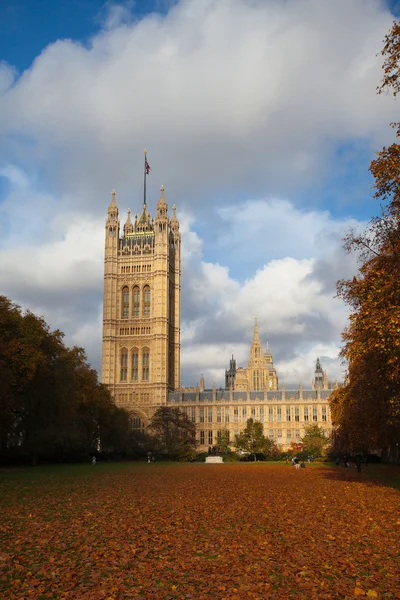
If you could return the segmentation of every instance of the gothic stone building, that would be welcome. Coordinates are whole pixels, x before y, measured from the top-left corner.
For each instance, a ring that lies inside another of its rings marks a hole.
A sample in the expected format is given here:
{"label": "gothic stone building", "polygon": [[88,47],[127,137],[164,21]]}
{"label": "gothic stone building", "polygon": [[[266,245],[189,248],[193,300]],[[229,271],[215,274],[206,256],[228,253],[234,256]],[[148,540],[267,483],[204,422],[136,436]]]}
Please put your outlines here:
{"label": "gothic stone building", "polygon": [[265,352],[260,341],[257,321],[254,327],[254,334],[247,367],[237,367],[233,356],[225,376],[225,389],[205,389],[203,376],[196,387],[181,389],[180,384],[180,273],[181,239],[175,206],[170,219],[163,186],[157,206],[155,218],[151,218],[145,201],[140,215],[132,222],[129,210],[121,237],[118,209],[113,191],[105,228],[104,300],[103,329],[102,382],[108,386],[118,406],[126,408],[132,416],[132,423],[135,428],[145,428],[157,407],[167,405],[181,408],[196,425],[199,451],[215,444],[220,430],[228,430],[232,443],[251,417],[264,423],[264,433],[284,449],[300,440],[304,432],[304,426],[311,423],[319,424],[329,436],[332,428],[328,399],[332,390],[318,358],[311,389],[285,390],[283,384],[279,387],[271,351],[267,342]]}

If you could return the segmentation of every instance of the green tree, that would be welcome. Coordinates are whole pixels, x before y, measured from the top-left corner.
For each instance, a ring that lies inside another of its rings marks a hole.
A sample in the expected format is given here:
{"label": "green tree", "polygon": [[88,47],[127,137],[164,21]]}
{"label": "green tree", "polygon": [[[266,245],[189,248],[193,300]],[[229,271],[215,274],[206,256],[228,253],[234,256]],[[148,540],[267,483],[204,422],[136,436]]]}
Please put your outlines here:
{"label": "green tree", "polygon": [[237,436],[235,444],[238,450],[244,453],[250,454],[257,461],[257,455],[265,456],[269,454],[272,448],[273,444],[269,439],[264,436],[263,429],[263,424],[250,418],[247,421],[245,429]]}
{"label": "green tree", "polygon": [[222,430],[218,432],[217,439],[217,444],[219,451],[222,456],[225,456],[231,453],[229,434],[229,430]]}
{"label": "green tree", "polygon": [[327,445],[328,439],[325,435],[323,429],[316,424],[311,424],[305,427],[305,434],[302,438],[301,441],[303,445],[303,451],[315,457],[319,457],[322,456]]}
{"label": "green tree", "polygon": [[179,408],[169,407],[163,406],[156,410],[151,422],[149,429],[154,437],[155,447],[156,451],[166,455],[174,460],[179,459],[189,459],[194,455],[196,444],[196,427]]}

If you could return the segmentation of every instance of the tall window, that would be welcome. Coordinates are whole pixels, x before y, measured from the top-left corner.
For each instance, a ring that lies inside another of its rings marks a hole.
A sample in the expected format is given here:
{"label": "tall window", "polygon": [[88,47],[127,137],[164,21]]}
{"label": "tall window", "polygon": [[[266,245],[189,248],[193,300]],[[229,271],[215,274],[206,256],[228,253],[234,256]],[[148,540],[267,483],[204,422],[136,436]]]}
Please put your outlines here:
{"label": "tall window", "polygon": [[208,423],[212,423],[213,422],[212,415],[212,408],[208,408]]}
{"label": "tall window", "polygon": [[213,444],[213,434],[212,430],[209,430],[208,433],[208,444],[211,445]]}
{"label": "tall window", "polygon": [[145,381],[149,381],[149,349],[144,347],[143,351],[142,360],[142,380]]}
{"label": "tall window", "polygon": [[140,315],[140,290],[138,286],[133,287],[133,311],[132,313],[134,317],[139,317]]}
{"label": "tall window", "polygon": [[313,421],[317,421],[318,419],[317,412],[317,408],[315,405],[313,408]]}
{"label": "tall window", "polygon": [[278,422],[282,422],[282,409],[283,408],[279,407],[277,409],[277,420]]}
{"label": "tall window", "polygon": [[287,432],[287,436],[286,438],[287,444],[291,444],[292,440],[291,430],[288,429]]}
{"label": "tall window", "polygon": [[236,406],[234,409],[234,422],[236,422],[237,424],[238,420],[238,409]]}
{"label": "tall window", "polygon": [[273,409],[271,406],[268,410],[269,422],[273,422]]}
{"label": "tall window", "polygon": [[291,420],[291,414],[290,407],[287,407],[286,410],[286,418],[287,422],[290,422]]}
{"label": "tall window", "polygon": [[300,430],[296,430],[295,434],[296,436],[296,443],[300,443]]}
{"label": "tall window", "polygon": [[191,421],[194,423],[196,423],[196,409],[193,407],[192,406],[191,413]]}
{"label": "tall window", "polygon": [[256,410],[253,406],[253,408],[251,408],[251,418],[253,418],[253,420],[256,420]]}
{"label": "tall window", "polygon": [[263,423],[264,421],[264,407],[260,407],[260,422]]}
{"label": "tall window", "polygon": [[274,433],[273,429],[270,429],[269,432],[269,438],[273,443],[274,441]]}
{"label": "tall window", "polygon": [[129,316],[129,289],[128,287],[124,287],[122,291],[122,318],[128,318]]}
{"label": "tall window", "polygon": [[230,409],[228,406],[225,410],[225,422],[228,423],[230,422]]}
{"label": "tall window", "polygon": [[242,410],[242,422],[246,422],[247,420],[247,411],[246,407],[243,407]]}
{"label": "tall window", "polygon": [[217,409],[217,423],[221,423],[222,421],[221,413],[221,409],[219,406]]}
{"label": "tall window", "polygon": [[322,421],[326,422],[327,420],[327,416],[326,407],[322,407]]}
{"label": "tall window", "polygon": [[304,421],[308,421],[309,420],[308,407],[304,407]]}
{"label": "tall window", "polygon": [[299,422],[300,418],[300,411],[299,407],[296,407],[295,410],[295,421],[298,422]]}
{"label": "tall window", "polygon": [[204,433],[205,434],[204,430],[200,430],[200,444],[203,445],[204,445],[205,441],[205,437]]}
{"label": "tall window", "polygon": [[204,423],[205,422],[204,409],[202,406],[200,409],[200,423]]}
{"label": "tall window", "polygon": [[128,360],[128,351],[125,349],[121,349],[120,362],[120,381],[127,381]]}
{"label": "tall window", "polygon": [[145,317],[149,317],[150,315],[150,287],[146,285],[143,289],[143,316]]}
{"label": "tall window", "polygon": [[133,381],[137,381],[138,379],[139,353],[137,347],[132,350],[131,376],[131,380]]}
{"label": "tall window", "polygon": [[282,430],[278,430],[278,444],[282,444]]}

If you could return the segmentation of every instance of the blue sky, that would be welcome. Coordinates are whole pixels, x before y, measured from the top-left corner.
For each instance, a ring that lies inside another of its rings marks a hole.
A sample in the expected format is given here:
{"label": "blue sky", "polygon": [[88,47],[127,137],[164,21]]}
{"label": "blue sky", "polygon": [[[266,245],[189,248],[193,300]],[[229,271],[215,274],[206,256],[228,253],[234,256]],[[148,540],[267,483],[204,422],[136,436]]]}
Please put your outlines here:
{"label": "blue sky", "polygon": [[254,317],[258,316],[261,334],[269,337],[279,375],[291,384],[310,379],[317,354],[333,380],[344,372],[339,360],[340,334],[348,315],[335,297],[335,280],[352,275],[357,269],[356,259],[342,254],[341,239],[349,227],[362,227],[379,209],[372,197],[369,163],[378,149],[394,139],[388,123],[398,119],[398,104],[389,96],[375,95],[381,76],[380,48],[393,19],[400,14],[400,1],[337,0],[334,4],[313,0],[163,0],[107,3],[94,0],[2,0],[0,7],[0,165],[0,281],[2,292],[23,306],[44,315],[51,325],[65,330],[67,342],[84,346],[94,367],[100,367],[103,225],[111,189],[116,188],[122,225],[128,208],[137,211],[141,205],[143,147],[147,147],[152,170],[148,182],[149,206],[154,209],[161,183],[165,185],[167,202],[178,206],[183,242],[182,337],[182,383],[193,384],[204,372],[207,384],[220,383],[232,352],[245,365]]}

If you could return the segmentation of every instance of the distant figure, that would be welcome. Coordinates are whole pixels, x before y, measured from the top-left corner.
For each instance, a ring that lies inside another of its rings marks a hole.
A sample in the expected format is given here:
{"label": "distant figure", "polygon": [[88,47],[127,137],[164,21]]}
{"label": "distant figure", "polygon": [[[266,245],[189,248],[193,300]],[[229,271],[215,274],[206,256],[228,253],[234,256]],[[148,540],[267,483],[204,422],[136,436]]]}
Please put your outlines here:
{"label": "distant figure", "polygon": [[340,463],[339,457],[336,457],[335,462],[336,466],[338,467]]}
{"label": "distant figure", "polygon": [[306,465],[305,464],[304,459],[301,464],[301,468],[305,468]]}
{"label": "distant figure", "polygon": [[297,461],[294,466],[295,466],[295,469],[298,470],[300,469],[300,463]]}
{"label": "distant figure", "polygon": [[287,455],[285,461],[286,465],[288,465],[288,458]]}
{"label": "distant figure", "polygon": [[92,465],[96,465],[96,458],[94,455],[92,458]]}
{"label": "distant figure", "polygon": [[147,457],[147,461],[150,465],[151,461],[151,454],[152,453],[148,452]]}
{"label": "distant figure", "polygon": [[208,451],[208,456],[211,456],[212,454],[212,450],[211,446],[209,446]]}
{"label": "distant figure", "polygon": [[361,472],[361,469],[362,459],[360,455],[356,455],[355,461],[358,473],[359,472]]}

